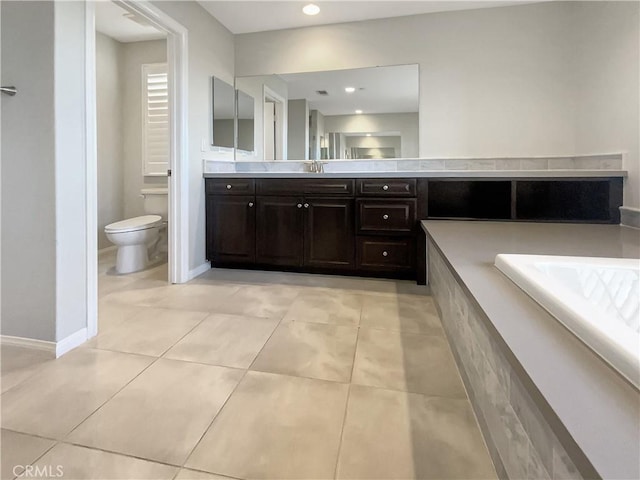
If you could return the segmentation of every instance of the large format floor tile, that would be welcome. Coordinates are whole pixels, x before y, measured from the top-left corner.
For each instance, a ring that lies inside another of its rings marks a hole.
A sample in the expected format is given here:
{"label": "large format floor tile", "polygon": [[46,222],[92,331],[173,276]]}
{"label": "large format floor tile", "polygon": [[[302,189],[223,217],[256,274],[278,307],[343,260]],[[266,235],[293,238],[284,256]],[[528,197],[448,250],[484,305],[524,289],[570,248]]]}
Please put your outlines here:
{"label": "large format floor tile", "polygon": [[17,385],[36,373],[47,364],[54,361],[52,353],[46,351],[14,346],[4,345],[0,347],[0,381],[2,393]]}
{"label": "large format floor tile", "polygon": [[186,463],[187,467],[240,478],[268,479],[324,479],[333,477],[337,458],[342,423],[346,405],[347,385],[336,383],[249,371]]}
{"label": "large format floor tile", "polygon": [[53,362],[17,386],[2,395],[2,426],[9,429],[51,438],[62,438],[153,362],[152,357],[89,349],[76,350]]}
{"label": "large format floor tile", "polygon": [[368,327],[415,333],[443,335],[442,327],[432,298],[425,295],[363,295],[363,307],[361,321],[361,326]]}
{"label": "large format floor tile", "polygon": [[241,287],[237,285],[209,285],[188,284],[177,286],[161,298],[157,300],[155,306],[167,308],[193,310],[211,312],[218,312],[221,307],[229,302],[231,298]]}
{"label": "large format floor tile", "polygon": [[354,479],[492,479],[496,476],[468,400],[430,397],[421,395],[352,385],[348,405],[337,472],[337,478]]}
{"label": "large format floor tile", "polygon": [[280,285],[255,285],[251,286],[243,286],[225,302],[219,305],[216,310],[221,312],[240,315],[281,319],[287,311],[296,297],[298,296],[300,289],[292,286]]}
{"label": "large format floor tile", "polygon": [[181,466],[243,375],[244,371],[214,366],[160,359],[121,391],[81,425],[68,437],[71,442]]}
{"label": "large format floor tile", "polygon": [[200,312],[154,308],[147,308],[137,315],[123,322],[104,333],[99,334],[96,338],[89,342],[89,346],[96,348],[153,356],[160,356],[168,349],[190,331],[207,316],[207,312]]}
{"label": "large format floor tile", "polygon": [[293,303],[290,309],[285,316],[284,321],[301,321],[317,323],[345,325],[358,325],[360,321],[360,317],[362,308],[362,300],[360,295],[326,290],[314,290],[301,293]]}
{"label": "large format floor tile", "polygon": [[105,300],[100,300],[98,303],[98,332],[101,334],[111,331],[122,323],[136,316],[145,311],[147,307],[126,304]]}
{"label": "large format floor tile", "polygon": [[228,477],[214,474],[187,469],[181,469],[177,475],[174,480],[228,480],[233,477]]}
{"label": "large format floor tile", "polygon": [[384,330],[360,328],[352,380],[354,384],[366,385],[431,395],[461,397],[466,395],[447,341],[444,337],[393,332]]}
{"label": "large format floor tile", "polygon": [[247,369],[265,344],[278,324],[279,320],[262,318],[220,314],[212,314],[181,340],[165,354],[165,358]]}
{"label": "large format floor tile", "polygon": [[2,480],[15,478],[23,473],[26,466],[30,465],[55,444],[55,441],[32,436],[3,429],[1,435],[1,442],[2,446],[0,454],[1,476]]}
{"label": "large format floor tile", "polygon": [[182,285],[173,285],[169,284],[165,281],[151,280],[136,280],[130,283],[124,288],[104,296],[100,294],[100,298],[108,301],[133,305],[151,307],[158,306],[158,303],[168,295],[180,290],[185,287]]}
{"label": "large format floor tile", "polygon": [[51,475],[47,475],[37,478],[44,479],[85,480],[172,480],[176,474],[178,468],[144,460],[69,444],[59,443],[38,461],[34,466],[42,471],[49,471]]}
{"label": "large format floor tile", "polygon": [[343,382],[349,382],[352,368],[357,336],[357,327],[318,324],[302,322],[287,322],[280,325],[257,358],[250,369],[268,372],[285,374]]}

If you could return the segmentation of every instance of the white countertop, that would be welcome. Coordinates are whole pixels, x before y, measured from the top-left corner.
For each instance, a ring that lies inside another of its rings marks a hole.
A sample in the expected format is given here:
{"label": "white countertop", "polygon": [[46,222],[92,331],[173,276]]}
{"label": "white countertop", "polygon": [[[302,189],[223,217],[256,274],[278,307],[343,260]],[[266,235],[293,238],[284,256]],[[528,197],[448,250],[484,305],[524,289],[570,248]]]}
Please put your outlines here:
{"label": "white countertop", "polygon": [[385,172],[367,171],[349,171],[325,173],[296,172],[288,171],[278,172],[274,171],[266,172],[233,172],[203,173],[204,178],[502,178],[507,179],[530,178],[602,178],[619,177],[623,178],[627,176],[627,171],[623,170],[445,170],[435,170],[431,171],[389,171]]}
{"label": "white countertop", "polygon": [[626,381],[494,266],[494,259],[497,253],[513,253],[628,258],[640,258],[640,231],[631,228],[613,225],[558,224],[464,221],[422,221],[423,229],[442,252],[458,277],[491,321],[504,342],[602,478],[640,478],[640,394]]}

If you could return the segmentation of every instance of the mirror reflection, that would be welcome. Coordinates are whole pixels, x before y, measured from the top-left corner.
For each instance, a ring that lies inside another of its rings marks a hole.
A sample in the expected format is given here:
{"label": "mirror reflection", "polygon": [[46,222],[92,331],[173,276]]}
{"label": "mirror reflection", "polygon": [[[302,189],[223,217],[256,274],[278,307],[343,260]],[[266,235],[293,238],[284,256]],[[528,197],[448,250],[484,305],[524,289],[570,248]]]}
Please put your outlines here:
{"label": "mirror reflection", "polygon": [[212,77],[212,137],[211,144],[215,147],[233,148],[235,135],[234,129],[235,119],[235,92],[234,87],[216,77]]}
{"label": "mirror reflection", "polygon": [[241,90],[237,90],[237,149],[245,153],[252,153],[254,149],[254,98]]}
{"label": "mirror reflection", "polygon": [[236,87],[244,90],[256,99],[254,106],[254,133],[253,158],[262,160],[365,159],[390,158],[414,158],[419,156],[418,132],[419,83],[418,65],[394,66],[236,78]]}

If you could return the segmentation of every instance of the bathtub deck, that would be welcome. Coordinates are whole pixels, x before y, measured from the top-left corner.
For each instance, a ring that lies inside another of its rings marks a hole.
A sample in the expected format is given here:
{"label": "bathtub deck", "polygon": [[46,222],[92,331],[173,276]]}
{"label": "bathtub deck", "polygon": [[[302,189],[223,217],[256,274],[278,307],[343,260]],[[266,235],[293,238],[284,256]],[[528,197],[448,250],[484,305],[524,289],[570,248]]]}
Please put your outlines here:
{"label": "bathtub deck", "polygon": [[423,228],[427,233],[428,243],[433,243],[440,251],[459,281],[489,318],[501,340],[514,356],[523,372],[535,386],[581,450],[603,478],[639,478],[640,412],[640,396],[634,388],[494,266],[495,255],[500,253],[607,257],[614,258],[640,258],[640,230],[610,225],[558,224],[461,221],[423,221]]}

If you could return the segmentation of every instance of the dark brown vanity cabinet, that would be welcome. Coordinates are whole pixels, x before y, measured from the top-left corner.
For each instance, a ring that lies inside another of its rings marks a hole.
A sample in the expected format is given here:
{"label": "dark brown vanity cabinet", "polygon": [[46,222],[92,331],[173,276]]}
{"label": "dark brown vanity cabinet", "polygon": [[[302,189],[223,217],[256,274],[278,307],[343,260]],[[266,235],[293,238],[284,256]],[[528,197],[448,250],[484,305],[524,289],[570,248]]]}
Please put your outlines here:
{"label": "dark brown vanity cabinet", "polygon": [[256,215],[255,200],[253,193],[253,180],[238,182],[239,181],[223,182],[215,179],[206,182],[206,217],[207,257],[211,262],[223,264],[251,264],[255,262],[256,247],[255,238]]}
{"label": "dark brown vanity cabinet", "polygon": [[415,269],[415,232],[417,225],[417,179],[358,179],[357,184],[357,217],[356,228],[357,236],[356,263],[358,270],[365,272],[383,272],[394,276],[413,277]]}

